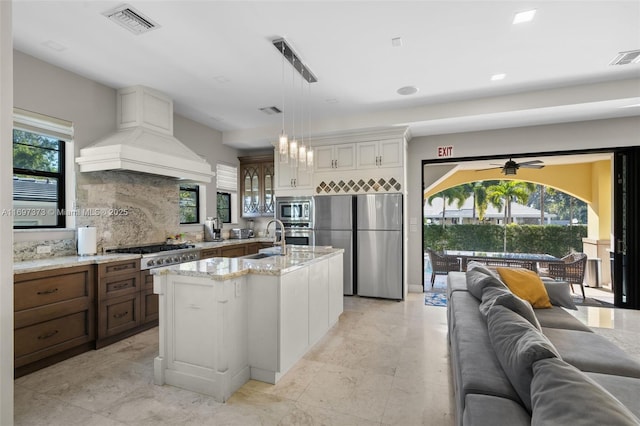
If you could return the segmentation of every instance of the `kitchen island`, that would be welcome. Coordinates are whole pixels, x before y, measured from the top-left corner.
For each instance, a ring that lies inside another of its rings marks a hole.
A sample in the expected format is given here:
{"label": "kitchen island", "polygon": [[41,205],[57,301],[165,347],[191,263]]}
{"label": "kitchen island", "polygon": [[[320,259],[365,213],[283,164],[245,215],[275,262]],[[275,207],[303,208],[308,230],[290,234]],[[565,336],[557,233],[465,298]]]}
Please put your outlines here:
{"label": "kitchen island", "polygon": [[343,250],[324,246],[290,246],[287,256],[274,255],[256,259],[230,258],[214,258],[186,263],[154,270],[154,292],[160,296],[159,356],[154,360],[155,384],[168,384],[213,396],[217,400],[223,402],[250,378],[274,384],[337,322],[343,308]]}

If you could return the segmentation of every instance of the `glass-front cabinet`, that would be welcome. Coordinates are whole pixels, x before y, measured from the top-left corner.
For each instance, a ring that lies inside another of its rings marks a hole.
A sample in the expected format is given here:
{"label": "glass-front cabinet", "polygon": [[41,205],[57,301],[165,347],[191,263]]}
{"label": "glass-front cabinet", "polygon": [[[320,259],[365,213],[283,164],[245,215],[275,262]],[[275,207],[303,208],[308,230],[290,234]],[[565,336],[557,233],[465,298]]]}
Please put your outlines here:
{"label": "glass-front cabinet", "polygon": [[242,209],[242,217],[273,216],[275,211],[274,200],[274,162],[272,154],[263,156],[239,157],[240,163],[240,170]]}

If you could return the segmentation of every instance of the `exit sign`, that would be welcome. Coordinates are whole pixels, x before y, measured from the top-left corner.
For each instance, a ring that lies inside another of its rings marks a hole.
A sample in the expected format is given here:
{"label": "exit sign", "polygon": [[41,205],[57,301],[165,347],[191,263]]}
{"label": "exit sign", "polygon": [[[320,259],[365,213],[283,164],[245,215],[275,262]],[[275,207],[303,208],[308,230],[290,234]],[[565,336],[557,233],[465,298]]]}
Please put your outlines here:
{"label": "exit sign", "polygon": [[437,148],[437,157],[440,158],[444,158],[453,157],[453,146],[440,146],[438,147]]}

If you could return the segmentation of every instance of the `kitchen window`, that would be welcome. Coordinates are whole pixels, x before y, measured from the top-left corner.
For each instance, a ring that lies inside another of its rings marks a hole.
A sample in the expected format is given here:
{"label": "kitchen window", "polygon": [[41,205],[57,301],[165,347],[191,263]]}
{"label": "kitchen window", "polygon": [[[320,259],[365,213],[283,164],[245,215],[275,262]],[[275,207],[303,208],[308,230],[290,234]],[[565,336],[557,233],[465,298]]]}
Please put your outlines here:
{"label": "kitchen window", "polygon": [[234,206],[238,205],[237,195],[238,181],[238,166],[219,163],[216,166],[216,176],[217,196],[216,200],[217,216],[223,223],[238,223],[238,218],[237,210]]}
{"label": "kitchen window", "polygon": [[179,200],[179,204],[180,224],[195,224],[199,223],[199,186],[194,184],[190,185],[183,184],[185,185],[180,185]]}
{"label": "kitchen window", "polygon": [[2,213],[12,216],[14,229],[51,228],[62,228],[66,226],[65,198],[66,190],[65,161],[66,143],[71,141],[73,130],[70,122],[14,108],[13,153],[13,210]]}

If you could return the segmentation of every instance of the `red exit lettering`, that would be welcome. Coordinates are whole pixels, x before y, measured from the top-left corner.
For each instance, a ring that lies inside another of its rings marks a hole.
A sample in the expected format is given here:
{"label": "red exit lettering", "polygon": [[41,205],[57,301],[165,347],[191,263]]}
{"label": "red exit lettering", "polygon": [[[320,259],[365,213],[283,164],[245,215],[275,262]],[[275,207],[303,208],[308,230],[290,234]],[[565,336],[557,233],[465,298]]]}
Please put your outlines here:
{"label": "red exit lettering", "polygon": [[453,155],[453,146],[441,146],[437,148],[438,152],[437,156],[440,158],[443,157],[452,157]]}

